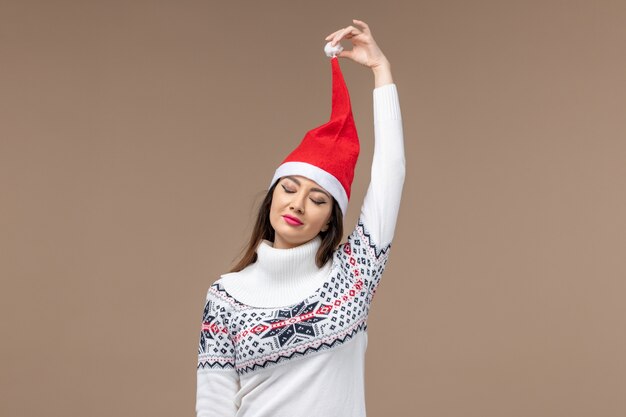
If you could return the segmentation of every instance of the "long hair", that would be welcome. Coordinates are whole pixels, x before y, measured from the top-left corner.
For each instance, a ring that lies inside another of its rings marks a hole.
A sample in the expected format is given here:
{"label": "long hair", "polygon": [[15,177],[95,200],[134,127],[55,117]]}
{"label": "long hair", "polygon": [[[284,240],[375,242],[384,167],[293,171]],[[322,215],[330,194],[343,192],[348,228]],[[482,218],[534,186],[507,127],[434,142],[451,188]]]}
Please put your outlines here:
{"label": "long hair", "polygon": [[[269,216],[274,190],[278,183],[277,180],[267,192],[267,193],[259,208],[257,218],[248,243],[242,252],[243,254],[240,259],[229,272],[238,272],[257,260],[256,249],[262,240],[265,239],[273,242],[275,237],[275,232],[270,222]],[[334,251],[340,243],[343,236],[343,214],[337,201],[333,197],[333,206],[328,229],[324,232],[318,233],[322,240],[321,244],[316,254],[316,265],[320,268],[326,264],[332,257]]]}

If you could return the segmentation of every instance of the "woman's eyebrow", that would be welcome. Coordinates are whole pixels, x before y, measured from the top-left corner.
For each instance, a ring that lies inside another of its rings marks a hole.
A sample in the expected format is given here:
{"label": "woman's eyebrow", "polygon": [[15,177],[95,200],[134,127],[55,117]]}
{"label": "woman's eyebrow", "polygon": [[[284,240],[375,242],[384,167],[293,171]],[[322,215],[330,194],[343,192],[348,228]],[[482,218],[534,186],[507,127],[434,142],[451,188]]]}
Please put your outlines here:
{"label": "woman's eyebrow", "polygon": [[[314,191],[321,192],[327,196],[327,197],[331,198],[331,196],[325,191],[321,189],[317,188],[312,188],[309,190]],[[292,176],[285,176],[285,178],[287,178],[291,180],[297,184],[297,185],[301,185],[300,181],[294,177]]]}

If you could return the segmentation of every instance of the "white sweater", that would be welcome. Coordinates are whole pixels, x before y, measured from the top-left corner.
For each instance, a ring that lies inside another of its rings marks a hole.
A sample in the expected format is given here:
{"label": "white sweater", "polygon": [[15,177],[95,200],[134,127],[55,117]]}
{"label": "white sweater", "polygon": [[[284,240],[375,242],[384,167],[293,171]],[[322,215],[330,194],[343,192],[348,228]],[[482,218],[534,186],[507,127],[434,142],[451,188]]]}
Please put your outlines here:
{"label": "white sweater", "polygon": [[375,141],[370,182],[356,226],[345,242],[335,250],[332,260],[320,269],[315,265],[315,255],[321,242],[319,237],[297,247],[289,249],[275,249],[269,241],[263,240],[257,248],[257,261],[239,272],[224,274],[209,287],[204,308],[198,355],[196,412],[198,417],[314,417],[365,417],[364,362],[367,343],[367,319],[371,302],[386,264],[394,234],[405,174],[405,161],[401,115],[396,84],[386,84],[373,90]]}

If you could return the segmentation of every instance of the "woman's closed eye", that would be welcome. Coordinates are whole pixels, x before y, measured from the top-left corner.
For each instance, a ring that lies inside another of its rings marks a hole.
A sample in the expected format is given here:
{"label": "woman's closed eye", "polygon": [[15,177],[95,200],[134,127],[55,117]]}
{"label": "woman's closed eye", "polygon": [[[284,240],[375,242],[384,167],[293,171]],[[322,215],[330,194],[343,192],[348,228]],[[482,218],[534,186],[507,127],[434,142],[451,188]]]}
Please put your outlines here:
{"label": "woman's closed eye", "polygon": [[[326,201],[322,200],[318,200],[311,198],[310,199],[313,203],[317,205],[321,205],[326,203]],[[285,192],[290,193],[294,193],[297,191],[289,189],[283,185],[281,183],[281,185]]]}

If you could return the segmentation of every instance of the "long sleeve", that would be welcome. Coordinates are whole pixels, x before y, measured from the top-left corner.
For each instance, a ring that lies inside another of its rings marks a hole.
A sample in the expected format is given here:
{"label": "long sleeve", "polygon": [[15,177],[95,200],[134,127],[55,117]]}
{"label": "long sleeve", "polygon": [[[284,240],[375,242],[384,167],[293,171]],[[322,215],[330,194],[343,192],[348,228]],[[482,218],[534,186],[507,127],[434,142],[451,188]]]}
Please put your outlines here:
{"label": "long sleeve", "polygon": [[405,159],[402,120],[396,85],[392,83],[373,89],[375,140],[374,152],[371,170],[371,180],[361,208],[362,220],[371,237],[372,243],[379,247],[383,247],[391,243],[394,235],[405,175]]}
{"label": "long sleeve", "polygon": [[239,378],[235,368],[235,351],[228,325],[228,315],[225,303],[220,300],[219,296],[214,293],[215,283],[208,291],[204,308],[199,340],[197,375],[196,417],[224,417],[235,416],[237,412],[237,407],[235,403],[235,396],[239,388]]}
{"label": "long sleeve", "polygon": [[343,269],[360,285],[364,285],[367,295],[367,304],[371,303],[374,294],[386,265],[395,230],[405,175],[405,161],[402,122],[397,90],[395,84],[386,84],[373,90],[374,109],[375,141],[370,183],[363,202],[357,225],[349,236],[346,243],[340,247],[336,254]]}

